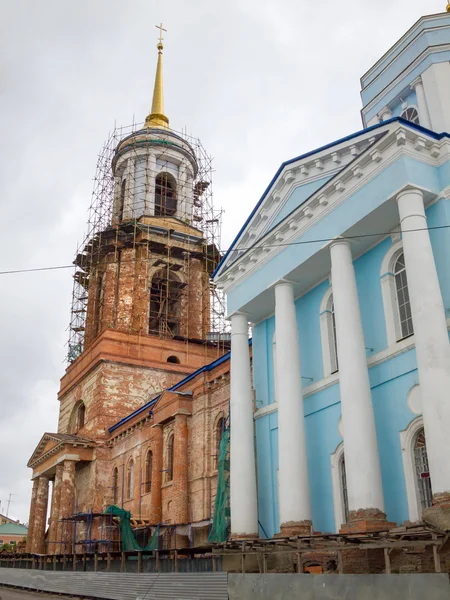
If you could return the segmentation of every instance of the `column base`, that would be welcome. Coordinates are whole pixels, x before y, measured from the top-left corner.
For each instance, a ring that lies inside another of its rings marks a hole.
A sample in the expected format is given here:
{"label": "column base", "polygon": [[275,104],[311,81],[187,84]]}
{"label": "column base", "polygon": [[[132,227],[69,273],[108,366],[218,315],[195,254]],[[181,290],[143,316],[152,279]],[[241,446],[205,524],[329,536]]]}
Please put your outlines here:
{"label": "column base", "polygon": [[305,536],[309,536],[313,535],[312,521],[308,520],[296,522],[293,521],[287,522],[280,525],[280,533],[274,537],[284,537]]}
{"label": "column base", "polygon": [[432,507],[423,510],[422,517],[423,521],[441,530],[450,530],[450,492],[445,492],[433,495]]}
{"label": "column base", "polygon": [[387,531],[392,528],[396,527],[396,523],[387,521],[386,514],[378,509],[359,509],[355,511],[350,511],[349,521],[341,526],[339,533],[345,534],[358,533],[367,533],[383,531]]}
{"label": "column base", "polygon": [[244,541],[254,541],[259,539],[259,534],[257,533],[248,534],[244,533],[231,533],[230,536],[230,540],[237,541],[241,540]]}

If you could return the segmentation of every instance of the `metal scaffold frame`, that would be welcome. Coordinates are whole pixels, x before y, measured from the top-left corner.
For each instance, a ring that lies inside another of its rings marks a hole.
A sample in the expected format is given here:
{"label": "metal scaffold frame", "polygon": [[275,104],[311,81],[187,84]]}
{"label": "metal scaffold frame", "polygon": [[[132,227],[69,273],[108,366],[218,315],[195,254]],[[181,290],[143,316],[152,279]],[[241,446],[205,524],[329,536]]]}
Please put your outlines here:
{"label": "metal scaffold frame", "polygon": [[[136,133],[142,131],[143,123],[122,127],[115,127],[103,147],[98,157],[91,202],[89,209],[86,234],[76,253],[67,359],[70,365],[83,351],[84,345],[89,287],[92,265],[99,264],[105,254],[105,247],[114,248],[116,260],[120,262],[120,240],[126,233],[138,249],[143,243],[139,236],[144,227],[140,222],[140,217],[146,214],[146,206],[139,206],[139,199],[145,198],[150,185],[159,193],[155,183],[158,170],[152,172],[147,159],[144,170],[132,172],[122,193],[133,195],[133,209],[136,214],[125,223],[117,217],[117,185],[113,171],[113,162],[118,146],[125,141],[129,151],[135,152],[136,157],[142,157],[142,146],[137,141]],[[202,239],[203,265],[209,277],[220,259],[220,245],[222,210],[214,208],[212,189],[212,159],[207,153],[199,140],[184,133],[170,130],[170,135],[176,136],[191,148],[198,166],[192,182],[192,188],[181,197],[182,189],[177,191],[178,201],[177,218],[199,231],[198,238]],[[182,288],[189,286],[191,257],[197,255],[199,250],[186,235],[188,247],[172,261],[170,244],[167,244],[167,256],[162,263],[158,290],[156,284],[149,291],[149,302],[159,294],[161,298],[153,304],[159,314],[148,317],[158,316],[158,329],[150,329],[149,333],[163,337],[173,337],[177,334],[176,325],[179,314],[171,313],[178,297],[184,293]],[[225,345],[230,341],[225,317],[225,300],[223,294],[209,278],[209,300],[210,326],[204,341],[212,343]],[[169,143],[167,150],[162,143],[159,161],[164,160],[164,154],[170,152]],[[99,292],[97,313],[101,314],[103,297]],[[180,283],[176,271],[183,269],[184,282]],[[147,252],[152,252],[152,243],[147,241]],[[186,173],[180,173],[181,179],[186,178]]]}

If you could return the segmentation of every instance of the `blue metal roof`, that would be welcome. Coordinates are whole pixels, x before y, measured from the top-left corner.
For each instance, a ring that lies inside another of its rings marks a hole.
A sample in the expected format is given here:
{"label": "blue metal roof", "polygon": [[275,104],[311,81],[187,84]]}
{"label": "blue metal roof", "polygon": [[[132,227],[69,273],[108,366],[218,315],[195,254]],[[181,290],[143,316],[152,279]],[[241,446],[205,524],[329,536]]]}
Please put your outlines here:
{"label": "blue metal roof", "polygon": [[235,245],[242,234],[264,200],[278,177],[284,168],[294,162],[307,158],[332,147],[351,140],[359,136],[368,132],[373,131],[396,121],[425,133],[430,136],[439,139],[449,134],[438,134],[419,125],[415,124],[400,117],[395,117],[380,123],[372,126],[330,143],[304,154],[288,160],[282,163],[269,184],[230,246],[224,256],[215,270],[212,274],[212,279],[217,274],[230,254],[233,250]]}

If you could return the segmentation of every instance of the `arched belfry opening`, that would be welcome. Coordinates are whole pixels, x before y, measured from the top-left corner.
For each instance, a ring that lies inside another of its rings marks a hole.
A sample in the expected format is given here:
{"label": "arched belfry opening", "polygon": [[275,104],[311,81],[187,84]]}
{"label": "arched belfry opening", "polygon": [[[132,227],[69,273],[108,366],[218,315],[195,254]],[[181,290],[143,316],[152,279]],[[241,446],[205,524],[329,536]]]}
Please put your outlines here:
{"label": "arched belfry opening", "polygon": [[182,293],[186,285],[175,272],[165,269],[158,272],[153,276],[150,289],[149,334],[156,334],[165,337],[175,337],[181,335],[181,305]]}
{"label": "arched belfry opening", "polygon": [[165,172],[157,174],[155,181],[155,216],[174,216],[177,211],[177,198],[176,179],[170,174]]}

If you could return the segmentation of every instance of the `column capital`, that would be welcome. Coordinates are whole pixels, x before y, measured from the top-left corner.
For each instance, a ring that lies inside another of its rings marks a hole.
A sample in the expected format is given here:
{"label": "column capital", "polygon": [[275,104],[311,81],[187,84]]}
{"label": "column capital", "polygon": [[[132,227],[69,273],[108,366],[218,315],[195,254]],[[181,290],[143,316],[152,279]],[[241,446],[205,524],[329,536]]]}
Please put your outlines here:
{"label": "column capital", "polygon": [[329,247],[330,249],[334,246],[341,245],[345,245],[351,248],[353,240],[343,237],[337,237],[329,243]]}
{"label": "column capital", "polygon": [[392,118],[392,111],[390,107],[386,106],[378,113],[379,118],[382,122],[388,120]]}
{"label": "column capital", "polygon": [[418,188],[411,187],[407,187],[399,192],[396,196],[396,200],[397,202],[406,195],[418,195],[423,199],[424,196],[423,191]]}
{"label": "column capital", "polygon": [[423,85],[422,77],[420,75],[410,83],[410,88],[414,90],[418,85]]}
{"label": "column capital", "polygon": [[280,286],[288,286],[293,287],[293,285],[298,282],[295,282],[287,278],[282,278],[278,280],[273,284],[274,289]]}

